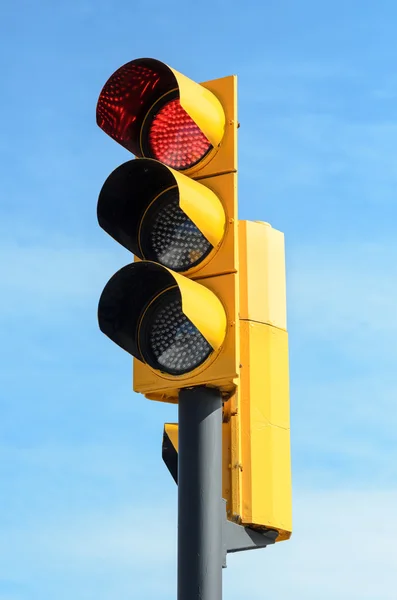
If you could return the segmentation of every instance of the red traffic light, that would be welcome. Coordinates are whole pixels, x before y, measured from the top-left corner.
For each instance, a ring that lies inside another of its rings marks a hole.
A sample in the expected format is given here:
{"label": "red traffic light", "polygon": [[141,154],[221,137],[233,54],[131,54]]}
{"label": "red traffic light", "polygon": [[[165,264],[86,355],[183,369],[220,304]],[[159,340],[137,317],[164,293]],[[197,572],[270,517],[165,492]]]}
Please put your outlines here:
{"label": "red traffic light", "polygon": [[99,97],[97,107],[97,123],[103,131],[138,157],[154,158],[166,165],[179,170],[188,170],[201,163],[206,156],[217,149],[223,137],[225,128],[225,116],[222,105],[213,93],[157,60],[153,59],[136,59],[119,68],[108,80],[104,86]]}
{"label": "red traffic light", "polygon": [[200,162],[212,147],[210,142],[181,106],[178,97],[165,103],[161,107],[154,115],[151,120],[148,136],[148,141],[149,151],[153,157],[165,164],[179,170],[187,169]]}

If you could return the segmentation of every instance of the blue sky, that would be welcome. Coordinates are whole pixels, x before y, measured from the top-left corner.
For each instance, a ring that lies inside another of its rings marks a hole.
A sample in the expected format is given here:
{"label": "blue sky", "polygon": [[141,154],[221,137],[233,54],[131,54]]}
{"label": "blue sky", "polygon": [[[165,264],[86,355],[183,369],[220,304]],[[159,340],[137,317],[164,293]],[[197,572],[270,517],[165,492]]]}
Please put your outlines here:
{"label": "blue sky", "polygon": [[239,75],[239,168],[240,218],[268,221],[286,234],[290,347],[294,501],[294,538],[271,549],[231,556],[224,574],[224,600],[263,599],[266,592],[282,600],[395,600],[396,574],[397,495],[396,378],[397,292],[396,192],[397,184],[397,5],[393,2],[281,0],[277,2],[204,0],[198,4],[155,0],[149,3],[95,1],[39,2],[4,1],[0,13],[2,92],[0,238],[1,271],[0,518],[0,600],[136,600],[170,600],[176,597],[176,488],[161,460],[162,423],[176,419],[175,407],[147,401],[131,391],[131,359],[99,332],[96,320],[97,301],[105,283],[131,257],[99,228],[95,219],[98,192],[109,173],[130,156],[95,126],[95,104],[102,85],[116,68],[135,57],[156,57],[198,81],[234,74]]}

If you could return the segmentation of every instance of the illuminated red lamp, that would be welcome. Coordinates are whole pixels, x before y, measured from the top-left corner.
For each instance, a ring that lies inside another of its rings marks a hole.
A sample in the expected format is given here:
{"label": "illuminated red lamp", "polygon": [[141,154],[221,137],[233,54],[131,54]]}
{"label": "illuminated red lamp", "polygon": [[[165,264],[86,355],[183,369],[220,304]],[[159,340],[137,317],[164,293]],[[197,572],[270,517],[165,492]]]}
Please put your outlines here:
{"label": "illuminated red lamp", "polygon": [[158,112],[155,112],[150,122],[148,137],[148,141],[149,151],[152,157],[175,169],[180,170],[187,169],[198,163],[208,152],[212,146],[207,138],[182,107],[178,98],[175,98],[162,105]]}
{"label": "illuminated red lamp", "polygon": [[97,123],[102,130],[136,156],[154,158],[169,166],[179,170],[189,169],[201,161],[213,147],[206,135],[181,105],[179,84],[176,72],[163,63],[154,59],[138,59],[128,63],[117,70],[107,81],[100,94],[97,106]]}

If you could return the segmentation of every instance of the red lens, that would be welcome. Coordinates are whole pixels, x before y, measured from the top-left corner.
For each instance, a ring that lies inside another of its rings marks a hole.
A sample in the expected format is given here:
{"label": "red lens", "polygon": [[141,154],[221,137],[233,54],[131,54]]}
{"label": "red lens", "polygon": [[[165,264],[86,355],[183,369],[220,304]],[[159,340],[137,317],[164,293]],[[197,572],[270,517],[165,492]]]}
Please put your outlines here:
{"label": "red lens", "polygon": [[212,147],[210,142],[191,118],[185,111],[180,104],[179,99],[173,99],[161,107],[161,109],[156,113],[151,122],[148,137],[149,146],[152,157],[160,161],[166,165],[179,170],[187,169],[200,161]]}

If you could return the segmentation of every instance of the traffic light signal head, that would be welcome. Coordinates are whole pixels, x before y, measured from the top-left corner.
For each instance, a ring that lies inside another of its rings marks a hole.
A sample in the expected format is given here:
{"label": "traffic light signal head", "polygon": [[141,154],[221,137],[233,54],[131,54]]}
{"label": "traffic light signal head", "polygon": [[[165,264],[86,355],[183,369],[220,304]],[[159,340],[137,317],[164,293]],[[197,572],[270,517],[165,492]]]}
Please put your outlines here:
{"label": "traffic light signal head", "polygon": [[138,59],[127,63],[113,74],[102,89],[97,106],[97,124],[110,136],[138,157],[121,165],[107,179],[100,193],[97,210],[99,225],[112,237],[135,255],[135,263],[120,270],[107,284],[100,299],[98,312],[100,329],[134,357],[134,389],[149,398],[176,402],[180,388],[198,385],[216,385],[226,396],[233,391],[238,373],[238,320],[237,167],[237,127],[236,78],[232,76],[198,84],[161,62],[153,59]]}
{"label": "traffic light signal head", "polygon": [[108,79],[101,92],[97,106],[97,124],[110,136],[138,157],[155,158],[167,166],[193,174],[214,157],[225,133],[226,117],[224,107],[218,97],[202,85],[196,83],[158,60],[146,58],[133,60],[121,67]]}
{"label": "traffic light signal head", "polygon": [[[212,361],[223,344],[226,334],[226,315],[222,304],[215,294],[205,287],[154,262],[142,261],[124,267],[113,276],[104,288],[99,302],[98,317],[100,329],[113,341],[136,358],[164,377],[188,377],[200,367]],[[205,306],[205,311],[198,310],[198,306]]]}
{"label": "traffic light signal head", "polygon": [[154,261],[177,272],[191,273],[200,269],[210,260],[218,249],[224,237],[226,228],[226,217],[225,210],[219,197],[211,189],[155,160],[149,159],[140,159],[127,162],[118,167],[107,179],[101,191],[98,202],[97,213],[100,226],[116,240],[141,259]]}

